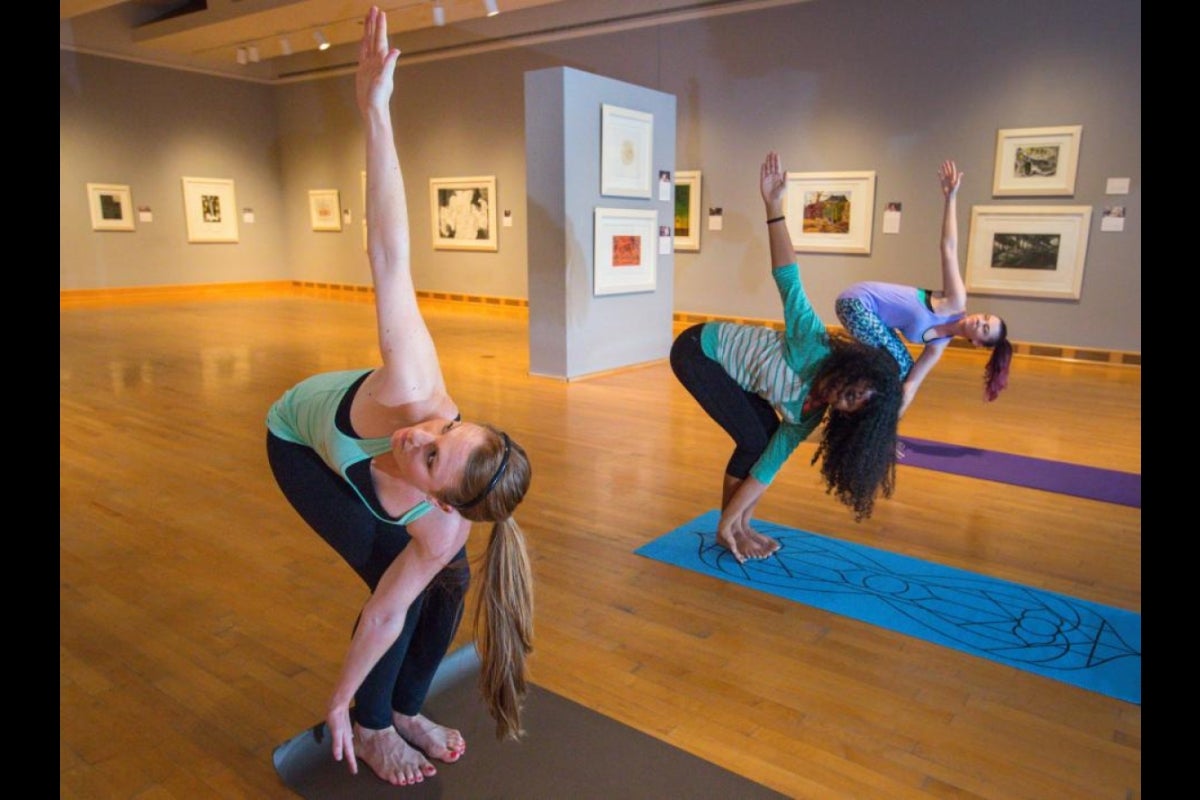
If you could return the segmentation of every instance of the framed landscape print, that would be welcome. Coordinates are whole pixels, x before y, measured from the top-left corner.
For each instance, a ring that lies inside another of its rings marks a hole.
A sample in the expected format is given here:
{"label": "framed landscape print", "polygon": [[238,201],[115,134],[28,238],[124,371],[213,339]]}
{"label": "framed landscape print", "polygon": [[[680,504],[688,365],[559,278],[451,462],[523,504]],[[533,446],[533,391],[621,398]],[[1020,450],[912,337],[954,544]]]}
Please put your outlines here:
{"label": "framed landscape print", "polygon": [[688,171],[680,170],[676,174],[674,201],[674,249],[682,251],[700,251],[700,212],[702,175],[700,171]]}
{"label": "framed landscape print", "polygon": [[86,183],[92,229],[98,231],[131,231],[135,229],[130,187],[125,185],[94,183]]}
{"label": "framed landscape print", "polygon": [[656,287],[656,258],[659,229],[656,211],[651,209],[598,208],[595,211],[594,274],[594,295],[605,295],[653,291]]}
{"label": "framed landscape print", "polygon": [[342,227],[339,190],[335,189],[309,190],[309,204],[311,228],[315,231],[341,231]]}
{"label": "framed landscape print", "polygon": [[601,195],[648,199],[652,197],[652,166],[653,114],[602,103],[601,150]]}
{"label": "framed landscape print", "polygon": [[237,210],[233,180],[190,177],[182,178],[188,242],[238,242]]}
{"label": "framed landscape print", "polygon": [[993,196],[1074,196],[1082,125],[999,130],[997,136],[993,189]]}
{"label": "framed landscape print", "polygon": [[434,249],[494,251],[498,250],[496,203],[496,176],[475,176],[458,178],[430,178],[430,194],[433,243]]}
{"label": "framed landscape print", "polygon": [[976,206],[972,208],[965,283],[968,293],[1074,299],[1080,298],[1093,208],[1086,206]]}
{"label": "framed landscape print", "polygon": [[875,171],[854,171],[850,172],[787,172],[786,222],[796,251],[865,254],[871,253],[874,207]]}

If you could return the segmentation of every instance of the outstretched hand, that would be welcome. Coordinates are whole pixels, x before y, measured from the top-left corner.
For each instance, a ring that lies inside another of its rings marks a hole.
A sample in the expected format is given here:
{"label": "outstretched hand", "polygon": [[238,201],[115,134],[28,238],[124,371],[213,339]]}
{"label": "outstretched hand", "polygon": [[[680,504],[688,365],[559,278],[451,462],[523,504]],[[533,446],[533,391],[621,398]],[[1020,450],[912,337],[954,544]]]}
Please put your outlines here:
{"label": "outstretched hand", "polygon": [[939,178],[944,197],[949,198],[953,196],[958,190],[962,180],[964,173],[959,171],[954,161],[950,160],[945,160],[939,168]]}
{"label": "outstretched hand", "polygon": [[774,216],[782,213],[783,196],[786,189],[786,174],[781,167],[778,154],[773,151],[768,153],[760,169],[760,190],[769,215]]}
{"label": "outstretched hand", "polygon": [[376,6],[372,6],[364,20],[364,33],[360,43],[359,62],[356,77],[356,98],[360,111],[364,116],[372,109],[387,111],[393,88],[393,75],[400,50],[388,46],[386,13]]}

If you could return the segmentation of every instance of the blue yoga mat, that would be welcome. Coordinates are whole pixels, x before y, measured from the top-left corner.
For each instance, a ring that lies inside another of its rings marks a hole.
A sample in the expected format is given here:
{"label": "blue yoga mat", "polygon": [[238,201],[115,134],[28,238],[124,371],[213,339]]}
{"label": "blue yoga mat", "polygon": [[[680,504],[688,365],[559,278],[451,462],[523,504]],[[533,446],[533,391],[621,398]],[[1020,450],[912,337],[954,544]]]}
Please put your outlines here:
{"label": "blue yoga mat", "polygon": [[756,520],[756,529],[780,541],[781,549],[769,559],[740,563],[715,539],[720,513],[714,509],[634,551],[640,555],[972,654],[1132,703],[1141,703],[1141,618],[1140,614],[771,523]]}
{"label": "blue yoga mat", "polygon": [[1140,508],[1141,504],[1141,475],[1031,457],[900,436],[906,454],[898,464],[923,468]]}

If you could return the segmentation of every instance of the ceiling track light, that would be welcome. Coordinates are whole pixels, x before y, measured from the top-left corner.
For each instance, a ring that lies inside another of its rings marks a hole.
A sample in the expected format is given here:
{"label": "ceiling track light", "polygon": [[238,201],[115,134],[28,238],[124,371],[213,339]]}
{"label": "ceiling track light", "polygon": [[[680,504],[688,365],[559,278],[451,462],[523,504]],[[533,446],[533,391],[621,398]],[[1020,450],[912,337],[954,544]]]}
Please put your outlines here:
{"label": "ceiling track light", "polygon": [[320,30],[314,32],[313,36],[318,45],[318,49],[322,51],[327,50],[330,46],[329,42]]}
{"label": "ceiling track light", "polygon": [[248,54],[245,47],[236,47],[236,60],[239,65],[244,65],[248,63]]}
{"label": "ceiling track light", "polygon": [[433,4],[432,13],[434,25],[439,27],[444,26],[446,21],[444,8],[441,4],[440,0],[435,0]]}
{"label": "ceiling track light", "polygon": [[489,17],[497,15],[499,11],[496,0],[484,0],[484,4]]}
{"label": "ceiling track light", "polygon": [[289,38],[285,36],[280,38],[279,44],[281,53],[286,56],[292,54],[292,47]]}
{"label": "ceiling track light", "polygon": [[260,56],[258,48],[254,45],[250,45],[247,49],[248,58],[251,63],[258,63],[260,60]]}

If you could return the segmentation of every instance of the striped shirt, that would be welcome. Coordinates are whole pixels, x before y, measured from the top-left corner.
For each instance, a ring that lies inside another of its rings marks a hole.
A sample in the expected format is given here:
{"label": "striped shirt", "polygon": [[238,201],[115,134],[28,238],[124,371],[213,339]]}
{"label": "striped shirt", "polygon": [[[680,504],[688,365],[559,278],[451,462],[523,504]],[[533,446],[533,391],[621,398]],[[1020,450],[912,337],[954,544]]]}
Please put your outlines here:
{"label": "striped shirt", "polygon": [[726,322],[706,322],[701,335],[701,345],[706,355],[719,363],[740,387],[767,400],[781,417],[781,424],[750,472],[751,476],[768,485],[799,443],[807,438],[823,418],[824,406],[803,415],[802,408],[813,381],[830,350],[826,329],[812,307],[803,289],[797,263],[775,268],[772,273],[783,302],[785,330],[781,332],[768,327]]}

